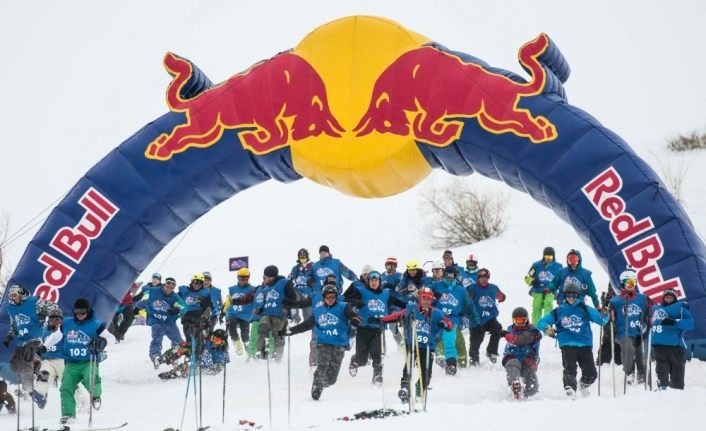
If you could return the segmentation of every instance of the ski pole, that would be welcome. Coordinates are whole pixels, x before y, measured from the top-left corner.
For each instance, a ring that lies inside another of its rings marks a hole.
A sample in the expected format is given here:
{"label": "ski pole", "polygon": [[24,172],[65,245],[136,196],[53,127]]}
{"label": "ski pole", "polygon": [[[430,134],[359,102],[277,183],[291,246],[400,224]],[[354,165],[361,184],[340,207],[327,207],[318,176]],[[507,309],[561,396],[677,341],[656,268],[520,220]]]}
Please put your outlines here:
{"label": "ski pole", "polygon": [[428,388],[430,377],[429,366],[430,368],[430,344],[427,344],[425,358],[426,362],[424,368],[424,378],[422,379],[423,383],[424,390],[423,395],[423,409],[426,413],[427,400],[428,396]]}
{"label": "ski pole", "polygon": [[[268,399],[269,421],[269,429],[272,430],[272,401],[271,386],[270,363],[270,350],[269,348],[265,351],[267,352],[266,359],[267,378],[268,394]],[[266,336],[269,338],[269,331]],[[267,346],[269,347],[269,342]]]}
{"label": "ski pole", "polygon": [[[184,405],[182,411],[182,415],[180,424],[179,429],[183,429],[183,427],[188,398],[190,387],[191,379],[191,375],[193,371],[193,367],[189,367],[189,374],[187,380],[186,392],[185,396]],[[191,347],[193,352],[194,346],[194,342],[192,337]]]}
{"label": "ski pole", "polygon": [[621,347],[621,355],[623,364],[624,376],[623,393],[625,396],[627,389],[627,372],[626,368],[630,358],[628,358],[629,351],[628,346],[628,327],[629,323],[628,308],[628,300],[625,296],[625,302],[623,310],[624,316],[624,333],[623,344]]}
{"label": "ski pole", "polygon": [[617,397],[616,389],[615,370],[615,342],[614,337],[615,339],[614,328],[614,319],[611,319],[610,324],[610,329],[611,351],[611,360],[612,380],[613,392],[614,398]]}
{"label": "ski pole", "polygon": [[383,413],[385,410],[385,400],[384,377],[384,366],[385,344],[385,328],[383,323],[381,326],[381,364],[380,362],[381,370],[381,374],[382,382],[381,386],[382,392],[382,401]]}
{"label": "ski pole", "polygon": [[600,398],[601,395],[601,377],[602,359],[602,355],[603,339],[604,333],[602,327],[601,329],[601,335],[599,338],[599,346],[597,355],[598,357],[598,380],[597,393]]}
{"label": "ski pole", "polygon": [[414,369],[416,365],[416,361],[417,335],[416,326],[414,316],[411,316],[410,322],[411,328],[412,339],[412,343],[410,347],[410,364],[409,377],[410,375],[409,384],[409,397],[412,410],[415,410],[416,393],[415,389],[413,385]]}
{"label": "ski pole", "polygon": [[222,424],[224,423],[225,419],[225,413],[226,391],[226,378],[227,366],[227,362],[228,361],[224,362],[223,384],[222,403]]}
{"label": "ski pole", "polygon": [[198,429],[201,430],[203,429],[203,413],[202,408],[203,404],[202,381],[202,368],[200,362],[201,362],[199,358],[198,368],[199,372],[198,374],[199,378],[199,398],[198,396],[199,402],[199,408],[198,425]]}
{"label": "ski pole", "polygon": [[290,340],[286,340],[287,346],[287,409],[288,427],[292,426],[291,425],[291,344]]}
{"label": "ski pole", "polygon": [[89,415],[88,428],[92,428],[92,422],[93,400],[93,396],[95,380],[94,371],[95,355],[91,348],[89,360]]}
{"label": "ski pole", "polygon": [[22,369],[20,369],[18,373],[17,394],[17,406],[16,410],[17,414],[17,431],[21,431],[20,424],[20,415],[21,403],[22,395],[21,390],[22,374]]}
{"label": "ski pole", "polygon": [[645,366],[645,370],[647,374],[645,381],[645,391],[652,390],[652,378],[651,357],[651,353],[652,349],[651,345],[652,337],[652,329],[648,324],[648,330],[647,349]]}

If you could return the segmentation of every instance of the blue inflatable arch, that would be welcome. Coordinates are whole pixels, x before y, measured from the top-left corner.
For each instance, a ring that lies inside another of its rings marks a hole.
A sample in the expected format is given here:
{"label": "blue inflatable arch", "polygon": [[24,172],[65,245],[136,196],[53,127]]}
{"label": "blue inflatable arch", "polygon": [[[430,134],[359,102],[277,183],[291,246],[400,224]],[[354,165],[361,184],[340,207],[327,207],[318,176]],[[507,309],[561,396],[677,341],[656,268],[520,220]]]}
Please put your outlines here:
{"label": "blue inflatable arch", "polygon": [[[173,79],[167,90],[168,113],[150,123],[117,147],[85,174],[51,213],[26,250],[9,282],[20,284],[36,295],[58,302],[66,312],[77,297],[89,297],[99,318],[108,321],[129,286],[168,242],[216,205],[239,192],[271,179],[287,183],[305,177],[350,194],[373,198],[406,190],[436,168],[458,176],[477,172],[525,192],[572,225],[591,248],[615,283],[628,263],[637,270],[642,291],[655,299],[668,287],[688,298],[697,326],[689,335],[696,345],[706,342],[705,250],[688,217],[654,172],[624,141],[583,110],[568,104],[562,84],[569,78],[569,67],[556,45],[543,33],[519,49],[519,60],[530,79],[491,66],[470,55],[451,50],[390,21],[374,17],[348,17],[313,30],[295,49],[280,53],[215,86],[192,62],[168,52],[164,64]],[[0,335],[8,331],[7,297],[3,297],[0,309]],[[7,364],[14,348],[0,348],[0,373],[9,375]]]}

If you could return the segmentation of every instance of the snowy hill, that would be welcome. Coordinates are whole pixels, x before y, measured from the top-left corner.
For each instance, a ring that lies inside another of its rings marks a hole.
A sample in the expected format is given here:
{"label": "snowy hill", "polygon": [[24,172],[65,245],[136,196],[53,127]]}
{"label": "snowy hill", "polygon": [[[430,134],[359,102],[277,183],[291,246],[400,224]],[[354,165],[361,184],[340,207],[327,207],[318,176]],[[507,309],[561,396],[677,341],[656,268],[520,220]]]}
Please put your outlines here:
{"label": "snowy hill", "polygon": [[[543,30],[552,36],[568,59],[574,72],[566,85],[569,101],[594,115],[628,141],[653,166],[689,164],[682,190],[686,209],[698,231],[706,222],[706,205],[702,199],[706,156],[702,152],[679,157],[662,151],[666,137],[704,126],[706,83],[700,76],[703,70],[702,41],[706,39],[706,6],[696,1],[666,6],[659,2],[594,2],[569,6],[555,1],[480,4],[446,1],[430,10],[428,2],[306,2],[235,4],[214,1],[210,9],[187,2],[126,2],[99,6],[87,1],[39,7],[17,3],[0,5],[0,53],[7,61],[0,73],[0,86],[6,102],[0,106],[4,137],[0,143],[3,168],[0,172],[0,209],[11,214],[14,231],[46,208],[103,156],[147,122],[167,111],[162,97],[169,80],[159,62],[167,49],[191,57],[217,82],[259,60],[294,45],[312,28],[337,17],[361,13],[387,16],[454,49],[464,50],[497,66],[519,71],[515,56],[520,45]],[[320,402],[310,400],[311,379],[306,361],[308,334],[291,338],[291,427],[287,422],[287,363],[272,364],[273,429],[421,429],[433,427],[502,430],[520,426],[526,431],[545,429],[550,422],[582,429],[694,427],[706,394],[706,363],[687,364],[686,391],[647,392],[633,386],[622,396],[622,370],[615,369],[620,394],[613,399],[610,368],[602,368],[602,397],[596,395],[596,384],[589,399],[566,400],[561,386],[561,356],[552,339],[543,340],[539,370],[540,392],[532,401],[518,403],[508,400],[502,366],[489,364],[448,377],[435,365],[427,412],[395,418],[345,423],[334,419],[364,410],[386,407],[403,409],[396,396],[403,359],[392,344],[386,357],[383,389],[371,386],[369,366],[352,379],[343,367],[337,385],[325,390]],[[290,268],[301,246],[315,253],[321,243],[329,245],[333,254],[357,271],[367,262],[380,268],[385,258],[437,260],[442,251],[430,249],[420,231],[427,215],[416,207],[418,187],[385,200],[358,200],[303,180],[290,185],[271,182],[240,194],[210,212],[164,249],[141,278],[156,270],[183,282],[194,272],[211,270],[216,285],[225,288],[236,281],[227,270],[227,257],[249,254],[256,281],[266,265],[276,263],[282,272]],[[472,252],[509,297],[501,306],[500,322],[507,326],[512,308],[531,305],[522,277],[546,244],[554,246],[561,261],[570,248],[580,249],[600,291],[607,285],[607,275],[571,228],[528,196],[512,190],[507,230],[498,238],[453,250],[459,261]],[[179,425],[186,391],[186,381],[160,382],[147,357],[148,327],[134,326],[123,344],[108,346],[109,359],[102,366],[104,407],[94,415],[95,426],[129,422],[128,430],[161,430]],[[203,377],[204,423],[216,431],[239,429],[238,419],[248,419],[268,428],[268,406],[266,366],[234,355],[227,374],[226,423],[221,425],[223,375]],[[58,425],[59,390],[52,388],[47,409],[36,412],[38,425]],[[9,248],[8,260],[16,263],[38,225]],[[186,412],[185,430],[195,429],[193,396],[190,392]],[[15,429],[15,417],[0,412],[1,430]],[[30,426],[27,403],[22,405],[22,426]],[[475,176],[472,181],[495,186],[495,182]],[[82,412],[77,427],[87,423],[87,413]],[[433,179],[443,181],[445,176],[435,172]]]}

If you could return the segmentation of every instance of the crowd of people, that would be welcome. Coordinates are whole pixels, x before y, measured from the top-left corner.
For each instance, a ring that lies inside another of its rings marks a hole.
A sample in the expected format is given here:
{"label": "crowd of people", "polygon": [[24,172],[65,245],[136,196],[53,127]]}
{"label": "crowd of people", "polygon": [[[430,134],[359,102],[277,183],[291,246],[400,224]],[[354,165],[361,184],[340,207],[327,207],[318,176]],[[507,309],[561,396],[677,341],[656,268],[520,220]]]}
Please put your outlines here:
{"label": "crowd of people", "polygon": [[[614,360],[623,367],[626,384],[644,383],[649,347],[656,365],[657,389],[683,389],[686,354],[682,335],[695,326],[687,304],[671,289],[666,289],[657,304],[640,292],[636,272],[628,267],[620,276],[619,284],[599,297],[590,271],[582,266],[581,253],[572,249],[566,254],[566,266],[557,261],[553,247],[544,248],[542,258],[532,264],[525,278],[531,300],[531,314],[522,306],[512,310],[511,324],[502,329],[498,305],[507,299],[500,287],[491,282],[491,270],[478,266],[478,259],[471,253],[463,266],[456,263],[450,250],[444,251],[439,261],[432,263],[429,275],[417,260],[409,260],[399,272],[397,258],[386,258],[382,272],[366,264],[359,275],[333,256],[327,246],[321,245],[317,261],[312,261],[306,248],[298,250],[296,263],[286,276],[274,264],[265,267],[261,284],[251,284],[251,271],[245,267],[236,271],[237,283],[226,289],[225,301],[208,271],[193,274],[188,285],[177,286],[176,280],[154,272],[151,282],[140,289],[134,284],[126,294],[109,327],[95,318],[89,302],[81,297],[73,304],[71,317],[65,317],[57,305],[29,295],[29,291],[18,285],[11,286],[8,293],[11,328],[3,341],[6,347],[14,342],[15,352],[10,364],[22,383],[18,395],[30,397],[40,409],[46,405],[50,382],[60,381],[61,423],[70,423],[76,416],[75,392],[80,383],[89,391],[91,408],[101,408],[100,364],[108,337],[121,342],[137,313],[144,313],[152,335],[147,354],[155,369],[167,364],[171,369],[157,373],[161,379],[185,378],[195,365],[207,373],[217,374],[230,362],[229,347],[232,343],[235,354],[254,360],[281,361],[287,337],[310,331],[308,360],[313,376],[310,396],[317,401],[325,388],[336,383],[345,353],[354,345],[347,371],[355,378],[360,367],[372,365],[372,384],[382,385],[382,357],[387,347],[385,334],[388,330],[405,355],[398,395],[403,403],[413,395],[424,398],[436,363],[447,375],[454,376],[458,368],[475,367],[481,363],[480,349],[488,334],[484,357],[492,364],[499,362],[506,369],[508,393],[517,400],[534,396],[539,390],[540,345],[543,335],[556,338],[562,356],[564,389],[568,397],[586,396],[597,377],[596,366]],[[598,354],[594,360],[591,322],[603,328]],[[0,400],[12,412],[14,401],[2,381]],[[172,345],[164,351],[163,338],[167,337]],[[499,352],[500,339],[505,341],[503,353]]]}

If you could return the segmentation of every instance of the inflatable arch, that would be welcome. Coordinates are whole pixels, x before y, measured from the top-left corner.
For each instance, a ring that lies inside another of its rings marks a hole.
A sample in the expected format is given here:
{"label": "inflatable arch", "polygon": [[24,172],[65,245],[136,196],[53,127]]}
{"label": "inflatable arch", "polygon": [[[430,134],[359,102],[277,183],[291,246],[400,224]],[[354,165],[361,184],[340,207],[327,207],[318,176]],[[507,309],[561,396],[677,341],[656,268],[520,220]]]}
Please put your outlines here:
{"label": "inflatable arch", "polygon": [[[569,76],[569,66],[553,41],[543,33],[520,48],[518,60],[530,79],[490,66],[475,57],[449,49],[383,18],[356,16],[337,20],[315,29],[296,46],[215,85],[191,61],[168,52],[163,62],[172,79],[166,97],[170,112],[145,126],[90,169],[54,210],[28,246],[11,279],[41,297],[59,302],[66,312],[78,296],[90,298],[100,319],[109,320],[126,289],[169,241],[220,202],[245,189],[270,179],[289,183],[304,177],[351,195],[373,198],[404,192],[438,167],[456,176],[478,172],[527,193],[576,228],[615,281],[627,263],[636,268],[643,292],[656,299],[665,288],[675,288],[681,297],[687,297],[697,323],[690,337],[698,344],[706,341],[706,251],[687,216],[652,169],[620,138],[587,113],[567,103],[563,84]],[[3,298],[0,314],[0,335],[8,330],[7,298]],[[0,372],[5,372],[13,345],[0,351]]]}

